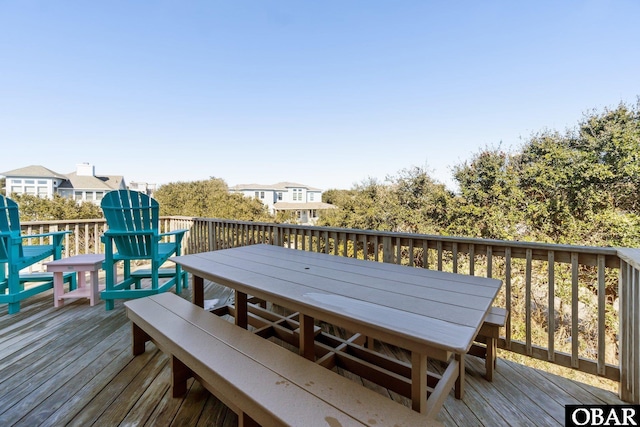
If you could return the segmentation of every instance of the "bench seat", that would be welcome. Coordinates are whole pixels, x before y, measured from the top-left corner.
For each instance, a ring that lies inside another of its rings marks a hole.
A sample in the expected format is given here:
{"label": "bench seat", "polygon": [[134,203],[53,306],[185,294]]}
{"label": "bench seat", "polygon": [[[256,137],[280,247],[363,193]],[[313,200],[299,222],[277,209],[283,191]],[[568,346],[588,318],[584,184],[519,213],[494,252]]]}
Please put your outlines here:
{"label": "bench seat", "polygon": [[193,377],[231,409],[239,415],[239,426],[259,425],[270,426],[341,426],[364,425],[387,426],[422,426],[441,425],[437,422],[365,387],[210,313],[170,292],[125,302],[127,315],[133,322],[133,351],[135,355],[144,352],[145,342],[151,340],[170,357],[172,365],[172,385],[174,396],[185,394],[187,378]]}
{"label": "bench seat", "polygon": [[[469,354],[485,359],[485,377],[488,381],[492,381],[497,359],[497,342],[500,336],[500,329],[505,326],[508,315],[508,310],[497,307],[491,307],[490,311],[486,317],[480,330],[474,340],[474,343],[469,351]],[[476,344],[481,342],[483,345]]]}

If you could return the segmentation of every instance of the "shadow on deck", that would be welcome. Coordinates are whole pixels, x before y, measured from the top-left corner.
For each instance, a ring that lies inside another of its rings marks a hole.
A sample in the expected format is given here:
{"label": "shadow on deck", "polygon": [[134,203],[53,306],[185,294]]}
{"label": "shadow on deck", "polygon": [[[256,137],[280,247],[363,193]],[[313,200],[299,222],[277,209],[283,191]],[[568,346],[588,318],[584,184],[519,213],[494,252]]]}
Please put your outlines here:
{"label": "shadow on deck", "polygon": [[[106,312],[103,303],[90,307],[87,299],[67,301],[63,308],[54,309],[52,291],[25,300],[18,314],[8,316],[6,305],[0,306],[0,426],[68,425],[77,426],[144,426],[237,426],[237,417],[198,383],[190,380],[188,393],[182,398],[171,398],[169,359],[149,342],[145,354],[134,358],[131,353],[130,323],[125,316],[123,301],[117,301],[114,310]],[[468,356],[466,365],[467,385],[465,399],[457,400],[450,394],[437,418],[448,426],[558,426],[564,424],[564,404],[622,404],[614,393],[501,359],[492,384],[483,379],[484,361]],[[205,288],[205,298],[226,302],[230,295],[229,289],[210,284]],[[387,391],[366,383],[383,394]],[[190,289],[183,293],[184,298],[190,298]]]}

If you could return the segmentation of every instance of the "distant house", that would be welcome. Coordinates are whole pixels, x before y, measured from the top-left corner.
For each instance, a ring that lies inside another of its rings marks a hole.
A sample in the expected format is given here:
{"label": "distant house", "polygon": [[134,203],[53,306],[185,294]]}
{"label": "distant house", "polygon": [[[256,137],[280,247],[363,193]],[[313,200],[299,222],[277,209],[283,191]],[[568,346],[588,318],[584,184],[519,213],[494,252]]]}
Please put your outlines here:
{"label": "distant house", "polygon": [[1,173],[6,179],[5,193],[9,196],[13,194],[28,194],[44,198],[52,198],[55,193],[66,198],[71,198],[77,201],[88,201],[99,204],[105,193],[113,190],[126,189],[124,178],[120,176],[97,176],[93,165],[86,163],[76,165],[76,171],[68,174],[60,174],[42,166],[34,165]]}
{"label": "distant house", "polygon": [[230,187],[230,192],[236,193],[240,193],[247,197],[255,198],[259,200],[268,207],[269,212],[273,214],[280,211],[285,211],[294,212],[300,224],[313,224],[317,221],[319,212],[323,210],[334,209],[334,205],[328,204],[322,202],[322,190],[302,184],[287,182],[281,182],[273,185],[251,184],[241,184]]}
{"label": "distant house", "polygon": [[144,193],[152,197],[157,189],[157,185],[145,182],[130,182],[128,185],[128,189]]}

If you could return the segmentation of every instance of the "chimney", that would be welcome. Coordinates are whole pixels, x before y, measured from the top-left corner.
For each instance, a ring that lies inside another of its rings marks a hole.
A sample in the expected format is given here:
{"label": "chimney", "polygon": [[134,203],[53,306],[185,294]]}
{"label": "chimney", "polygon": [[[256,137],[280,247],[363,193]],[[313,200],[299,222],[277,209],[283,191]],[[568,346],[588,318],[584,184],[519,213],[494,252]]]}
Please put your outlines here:
{"label": "chimney", "polygon": [[78,164],[76,165],[77,169],[76,172],[78,177],[79,176],[95,176],[95,167],[87,162],[83,162],[85,163]]}

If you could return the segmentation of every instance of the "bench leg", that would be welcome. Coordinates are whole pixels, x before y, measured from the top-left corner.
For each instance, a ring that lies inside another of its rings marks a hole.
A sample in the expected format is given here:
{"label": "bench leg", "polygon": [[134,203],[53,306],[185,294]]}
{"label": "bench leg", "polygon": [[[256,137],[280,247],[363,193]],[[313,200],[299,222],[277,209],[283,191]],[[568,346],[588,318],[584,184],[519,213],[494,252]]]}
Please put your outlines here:
{"label": "bench leg", "polygon": [[465,359],[464,355],[456,354],[455,357],[459,364],[459,373],[458,377],[456,381],[455,390],[455,395],[456,399],[464,399],[465,370],[465,366],[464,359]]}
{"label": "bench leg", "polygon": [[494,338],[487,337],[486,344],[486,355],[485,366],[486,372],[485,376],[488,381],[492,382],[493,378],[493,375],[496,363],[497,340]]}
{"label": "bench leg", "polygon": [[182,362],[172,354],[171,359],[172,383],[172,387],[173,397],[181,397],[186,393],[187,389],[187,380],[194,376],[193,375],[192,371]]}
{"label": "bench leg", "polygon": [[145,352],[145,346],[146,342],[150,340],[150,338],[148,334],[134,323],[132,323],[132,345],[133,355],[136,356],[141,354]]}

